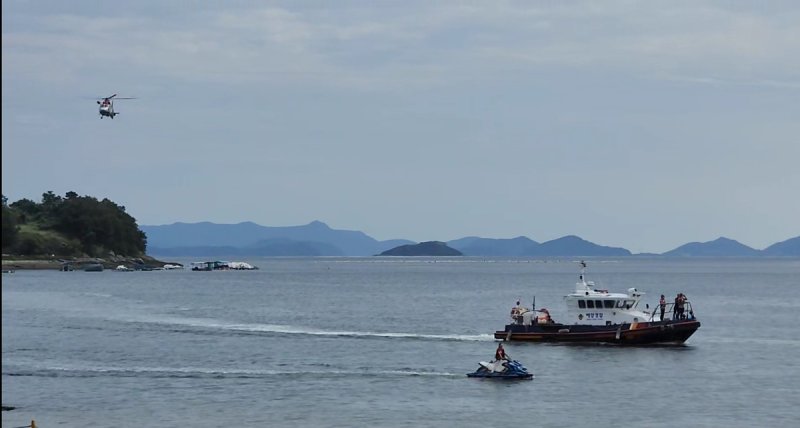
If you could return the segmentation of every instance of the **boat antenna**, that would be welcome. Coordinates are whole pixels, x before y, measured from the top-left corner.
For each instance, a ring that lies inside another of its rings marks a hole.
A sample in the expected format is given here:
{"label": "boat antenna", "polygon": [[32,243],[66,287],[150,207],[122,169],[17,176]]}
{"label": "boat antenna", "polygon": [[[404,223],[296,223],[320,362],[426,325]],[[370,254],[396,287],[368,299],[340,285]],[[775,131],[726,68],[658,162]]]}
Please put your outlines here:
{"label": "boat antenna", "polygon": [[535,294],[533,297],[532,307],[532,311],[535,312]]}
{"label": "boat antenna", "polygon": [[582,260],[579,262],[581,266],[581,272],[579,278],[581,281],[581,282],[585,283],[585,272],[587,265],[585,261],[583,260]]}

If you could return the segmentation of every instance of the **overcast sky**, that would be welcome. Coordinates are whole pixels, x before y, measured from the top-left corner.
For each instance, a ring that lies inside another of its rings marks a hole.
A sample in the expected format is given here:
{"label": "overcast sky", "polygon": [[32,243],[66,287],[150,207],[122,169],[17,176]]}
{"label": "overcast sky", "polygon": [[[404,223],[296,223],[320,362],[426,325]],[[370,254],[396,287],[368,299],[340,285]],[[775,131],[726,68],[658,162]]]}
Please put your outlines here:
{"label": "overcast sky", "polygon": [[[38,202],[45,191],[107,198],[123,206],[142,225],[205,221],[228,223],[251,221],[267,226],[301,225],[317,219],[337,229],[361,230],[377,239],[449,240],[467,236],[502,238],[525,236],[541,242],[573,234],[602,245],[621,246],[635,252],[665,252],[687,242],[728,237],[758,249],[800,234],[800,6],[797,2],[689,1],[338,1],[334,2],[40,1],[2,1],[2,192],[12,202],[26,197]],[[100,120],[94,98],[116,94],[137,99],[116,101],[117,118]]]}

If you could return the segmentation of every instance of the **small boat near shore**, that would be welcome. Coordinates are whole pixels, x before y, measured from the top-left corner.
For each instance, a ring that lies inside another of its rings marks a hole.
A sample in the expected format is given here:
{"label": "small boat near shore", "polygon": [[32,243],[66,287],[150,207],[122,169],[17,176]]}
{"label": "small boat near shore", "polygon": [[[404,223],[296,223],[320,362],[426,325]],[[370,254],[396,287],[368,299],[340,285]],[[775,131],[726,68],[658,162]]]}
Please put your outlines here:
{"label": "small boat near shore", "polygon": [[83,270],[86,272],[101,272],[104,270],[104,266],[100,263],[92,263],[84,265]]}
{"label": "small boat near shore", "polygon": [[586,263],[581,261],[581,273],[574,292],[564,297],[567,308],[566,322],[555,322],[547,309],[529,309],[518,305],[511,310],[512,322],[506,325],[504,330],[495,331],[494,335],[495,339],[511,341],[577,343],[604,343],[626,345],[682,345],[701,325],[695,316],[690,302],[684,299],[677,303],[665,303],[663,314],[659,306],[640,308],[641,300],[644,293],[635,288],[629,288],[626,293],[612,293],[604,289],[596,289],[593,281],[587,281],[585,273]]}
{"label": "small boat near shore", "polygon": [[258,270],[258,267],[257,267],[245,262],[239,262],[221,261],[216,261],[191,262],[191,271],[205,271],[228,270]]}

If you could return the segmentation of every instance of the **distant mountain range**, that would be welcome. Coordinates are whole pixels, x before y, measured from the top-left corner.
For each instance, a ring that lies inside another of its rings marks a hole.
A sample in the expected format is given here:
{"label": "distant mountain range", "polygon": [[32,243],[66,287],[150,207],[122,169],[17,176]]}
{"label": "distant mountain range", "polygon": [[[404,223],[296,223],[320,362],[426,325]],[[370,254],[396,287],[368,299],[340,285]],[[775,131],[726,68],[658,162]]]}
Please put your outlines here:
{"label": "distant mountain range", "polygon": [[[146,234],[148,245],[147,253],[151,255],[177,257],[268,256],[367,256],[376,255],[403,246],[419,244],[414,241],[402,239],[379,241],[359,231],[332,229],[323,222],[315,221],[306,225],[283,227],[268,227],[249,222],[235,224],[195,223],[174,223],[170,225],[138,226]],[[523,236],[510,239],[499,239],[475,237],[466,237],[446,242],[447,246],[469,256],[546,257],[593,256],[622,257],[635,255],[626,249],[599,245],[571,235],[540,243]],[[673,257],[717,257],[800,256],[800,235],[770,246],[762,250],[754,249],[731,239],[722,237],[713,241],[687,243],[664,253],[646,255]]]}
{"label": "distant mountain range", "polygon": [[217,224],[208,222],[194,223],[174,223],[170,225],[150,226],[139,226],[148,237],[148,253],[164,256],[205,256],[228,255],[275,256],[356,256],[373,255],[397,246],[416,243],[409,240],[399,240],[378,241],[359,231],[335,230],[321,222],[315,221],[303,226],[273,227],[262,226],[252,222],[246,222],[235,224]]}

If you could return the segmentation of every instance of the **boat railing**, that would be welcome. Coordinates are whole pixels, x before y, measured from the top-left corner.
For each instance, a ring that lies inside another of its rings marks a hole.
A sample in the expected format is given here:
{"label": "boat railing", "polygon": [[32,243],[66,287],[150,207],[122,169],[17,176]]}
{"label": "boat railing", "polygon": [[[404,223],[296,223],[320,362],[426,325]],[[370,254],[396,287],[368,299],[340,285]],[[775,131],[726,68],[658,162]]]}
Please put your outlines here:
{"label": "boat railing", "polygon": [[666,303],[664,313],[664,318],[661,320],[661,314],[660,305],[656,305],[651,314],[649,322],[656,322],[658,317],[661,321],[674,320],[694,320],[695,318],[691,303],[688,300],[683,303],[683,310],[681,314],[679,306],[676,311],[675,303]]}

